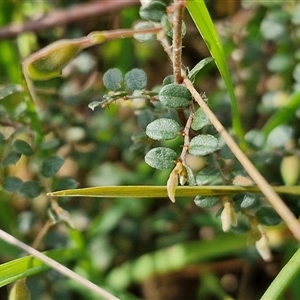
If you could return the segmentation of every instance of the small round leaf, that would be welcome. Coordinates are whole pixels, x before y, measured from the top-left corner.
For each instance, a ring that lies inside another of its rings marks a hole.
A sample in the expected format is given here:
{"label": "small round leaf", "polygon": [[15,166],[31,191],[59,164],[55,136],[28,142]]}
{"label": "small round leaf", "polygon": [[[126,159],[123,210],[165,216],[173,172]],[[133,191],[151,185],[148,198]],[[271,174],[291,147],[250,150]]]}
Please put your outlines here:
{"label": "small round leaf", "polygon": [[209,167],[207,167],[203,169],[196,175],[196,181],[198,186],[206,185],[213,182],[220,174],[220,171],[215,168]]}
{"label": "small round leaf", "polygon": [[27,182],[23,182],[23,183],[20,187],[18,192],[24,197],[33,198],[39,196],[42,190],[38,182],[36,181],[25,181]]}
{"label": "small round leaf", "polygon": [[195,197],[194,201],[196,205],[202,208],[206,208],[211,207],[217,204],[220,200],[221,199],[217,196],[203,196],[199,195]]}
{"label": "small round leaf", "polygon": [[180,125],[175,121],[171,119],[163,118],[151,122],[146,129],[146,133],[151,139],[158,140],[169,140],[173,139],[177,137],[180,131]]}
{"label": "small round leaf", "polygon": [[264,225],[271,226],[279,224],[281,222],[281,218],[280,217],[276,212],[275,210],[270,207],[262,207],[256,212],[256,216],[259,222],[260,223]]}
{"label": "small round leaf", "polygon": [[147,125],[153,121],[155,120],[155,118],[153,112],[149,109],[144,109],[138,114],[137,119],[138,125],[144,130],[146,130]]}
{"label": "small round leaf", "polygon": [[146,154],[145,159],[146,163],[152,167],[161,170],[173,168],[175,166],[176,158],[177,160],[177,155],[175,151],[169,148],[163,147],[158,147],[153,149],[152,149]]}
{"label": "small round leaf", "polygon": [[18,190],[22,184],[23,183],[21,179],[17,177],[11,176],[5,178],[3,184],[3,188],[7,191],[11,192],[15,192],[18,191]]}
{"label": "small round leaf", "polygon": [[173,108],[183,108],[188,106],[192,98],[190,93],[186,87],[182,85],[175,83],[171,84],[169,84],[164,86],[161,90],[159,94],[159,98],[162,104],[168,107]]}
{"label": "small round leaf", "polygon": [[203,156],[212,153],[217,150],[219,149],[218,139],[211,135],[198,135],[191,140],[189,147],[189,153],[196,156]]}
{"label": "small round leaf", "polygon": [[121,88],[121,84],[123,80],[123,77],[121,71],[117,68],[112,68],[105,72],[103,76],[103,83],[106,88],[112,91],[115,91]]}
{"label": "small round leaf", "polygon": [[193,121],[191,125],[191,128],[194,130],[199,130],[203,128],[204,126],[209,125],[210,125],[210,122],[208,118],[204,112],[200,107],[195,113]]}
{"label": "small round leaf", "polygon": [[[134,38],[140,42],[145,42],[153,39],[156,36],[152,33],[137,33],[139,34],[134,34]],[[154,28],[153,24],[149,22],[143,21],[134,25],[134,29],[136,30],[143,29],[149,29]]]}
{"label": "small round leaf", "polygon": [[20,140],[15,140],[12,145],[13,149],[17,152],[24,155],[29,156],[33,153],[33,149],[31,147],[26,141]]}
{"label": "small round leaf", "polygon": [[21,156],[21,154],[15,151],[10,152],[5,158],[4,158],[2,162],[2,166],[5,167],[9,165],[13,164],[13,165],[17,163]]}
{"label": "small round leaf", "polygon": [[156,22],[160,22],[162,18],[166,13],[166,6],[163,2],[159,1],[152,1],[149,5],[141,7],[139,13],[141,18],[147,20]]}
{"label": "small round leaf", "polygon": [[41,171],[42,175],[46,177],[50,177],[54,176],[56,172],[60,169],[64,162],[64,160],[62,157],[58,156],[53,156],[44,160],[42,166]]}
{"label": "small round leaf", "polygon": [[144,89],[146,87],[147,83],[147,78],[146,74],[143,70],[139,69],[132,69],[132,70],[125,74],[125,84],[127,89],[131,91],[140,90]]}
{"label": "small round leaf", "polygon": [[257,197],[253,194],[249,193],[245,193],[243,198],[240,204],[240,207],[243,208],[251,208],[257,205],[258,201]]}

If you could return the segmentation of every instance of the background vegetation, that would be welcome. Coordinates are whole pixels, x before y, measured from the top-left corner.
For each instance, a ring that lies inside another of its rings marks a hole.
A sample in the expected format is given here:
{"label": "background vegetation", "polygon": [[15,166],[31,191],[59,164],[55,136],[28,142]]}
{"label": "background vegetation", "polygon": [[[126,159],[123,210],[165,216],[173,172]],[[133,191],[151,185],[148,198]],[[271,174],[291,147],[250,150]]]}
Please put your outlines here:
{"label": "background vegetation", "polygon": [[[147,139],[143,131],[152,116],[148,110],[140,111],[143,104],[140,99],[129,101],[120,100],[104,108],[96,107],[93,111],[87,106],[94,101],[100,101],[107,91],[102,82],[103,75],[110,68],[119,68],[123,74],[134,68],[143,69],[147,75],[149,89],[159,89],[166,76],[172,74],[172,66],[164,50],[156,40],[141,43],[133,39],[113,40],[85,50],[65,69],[62,77],[35,83],[35,91],[39,100],[40,124],[35,122],[22,90],[21,62],[33,52],[59,39],[81,37],[94,30],[110,30],[132,27],[139,18],[139,1],[122,1],[112,4],[104,0],[98,14],[88,14],[83,18],[85,5],[93,4],[96,12],[97,2],[71,1],[26,1],[16,2],[0,1],[0,16],[0,128],[1,190],[0,228],[28,244],[32,244],[43,229],[51,214],[47,192],[78,187],[133,185],[166,185],[171,170],[155,170],[145,163],[144,156],[155,144]],[[274,258],[267,263],[262,260],[255,247],[252,228],[242,221],[228,233],[223,233],[220,217],[222,206],[220,201],[211,207],[197,206],[192,198],[178,198],[174,205],[167,197],[139,199],[127,198],[63,198],[58,201],[62,208],[68,211],[76,229],[72,229],[61,222],[50,228],[38,247],[40,251],[70,248],[74,251],[57,250],[51,254],[77,273],[123,299],[258,299],[297,249],[298,244],[276,215],[263,211],[257,219],[265,226]],[[234,85],[247,144],[247,154],[271,185],[297,185],[299,181],[299,75],[300,7],[297,1],[225,1],[207,1],[207,6],[220,36]],[[51,269],[42,273],[28,277],[26,282],[33,299],[97,299],[92,293]],[[205,92],[210,107],[225,127],[231,131],[232,117],[228,92],[214,64],[210,63],[196,76],[194,84],[198,91]],[[190,16],[185,13],[186,34],[183,40],[183,64],[189,71],[202,59],[210,55]],[[67,13],[59,25],[44,29],[38,22],[28,32],[8,30],[15,24],[26,24],[48,13],[54,16],[71,11],[74,4],[82,6],[74,20]],[[243,173],[239,164],[224,146],[220,155],[227,180]],[[0,263],[8,262],[25,255],[21,251],[0,240]],[[294,276],[284,294],[285,299],[299,299],[299,272]],[[300,210],[299,196],[285,195],[283,199],[298,218]],[[207,163],[202,157],[190,157],[194,173],[199,172]],[[270,206],[261,196],[249,197],[250,208],[256,210],[258,201]],[[166,147],[180,147],[182,140],[162,141]],[[0,299],[6,299],[9,289],[5,286],[0,289]],[[34,140],[37,129],[42,135],[39,141]],[[234,202],[240,205],[241,198],[236,198]],[[216,134],[211,127],[206,132]],[[212,178],[209,183],[219,183]]]}

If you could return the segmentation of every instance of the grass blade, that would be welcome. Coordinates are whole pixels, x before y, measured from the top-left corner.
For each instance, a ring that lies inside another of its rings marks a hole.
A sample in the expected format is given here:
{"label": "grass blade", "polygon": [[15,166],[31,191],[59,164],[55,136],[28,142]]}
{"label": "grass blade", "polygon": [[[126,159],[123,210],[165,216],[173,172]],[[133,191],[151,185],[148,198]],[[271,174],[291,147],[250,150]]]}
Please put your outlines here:
{"label": "grass blade", "polygon": [[234,88],[228,68],[224,52],[219,37],[209,13],[203,0],[188,0],[187,3],[187,8],[198,30],[206,44],[210,52],[212,57],[213,57],[226,86],[231,100],[232,118],[233,118],[232,123],[233,129],[240,142],[240,147],[245,148],[246,146],[244,140],[244,132],[241,121],[238,106],[237,100],[234,92]]}
{"label": "grass blade", "polygon": [[[126,198],[126,197],[133,198],[161,198],[168,197],[166,186],[100,186],[96,187],[92,187],[86,188],[65,190],[48,193],[48,196],[55,197],[87,197]],[[246,187],[234,186],[179,186],[176,190],[176,197],[194,197],[198,195],[211,196],[215,195],[234,194],[240,192],[261,192],[259,188],[255,186]],[[300,195],[300,186],[279,186],[273,188],[275,192],[279,193],[296,195]]]}

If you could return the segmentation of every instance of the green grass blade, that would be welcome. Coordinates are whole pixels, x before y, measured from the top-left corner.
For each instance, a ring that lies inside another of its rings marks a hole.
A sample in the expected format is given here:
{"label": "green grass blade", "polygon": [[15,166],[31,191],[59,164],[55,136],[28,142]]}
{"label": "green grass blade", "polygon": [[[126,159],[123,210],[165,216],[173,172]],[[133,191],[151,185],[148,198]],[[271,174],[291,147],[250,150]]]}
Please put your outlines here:
{"label": "green grass blade", "polygon": [[[16,280],[36,274],[40,273],[49,269],[50,267],[34,257],[30,256],[27,256],[22,258],[16,259],[6,263],[0,265],[0,287],[11,283],[16,281]],[[81,252],[75,249],[61,249],[57,250],[54,250],[43,253],[49,257],[59,262],[64,262],[76,258],[80,256]]]}
{"label": "green grass blade", "polygon": [[300,104],[300,92],[298,91],[290,96],[290,97],[287,104],[283,107],[277,110],[268,120],[262,129],[263,134],[266,136],[276,127],[279,125],[288,123],[291,117],[295,115],[296,110],[299,108]]}
{"label": "green grass blade", "polygon": [[[59,191],[48,193],[48,196],[55,197],[87,197],[124,198],[128,197],[131,198],[161,198],[168,197],[166,186],[99,186],[97,187],[93,187],[77,189],[72,189]],[[181,186],[176,188],[176,197],[194,197],[198,195],[209,196],[234,194],[240,192],[260,192],[259,188],[255,186],[244,187],[236,186]],[[274,191],[278,193],[296,195],[300,195],[300,186],[276,186],[278,187],[273,187]]]}
{"label": "green grass blade", "polygon": [[234,88],[228,68],[224,52],[219,37],[209,13],[203,0],[187,0],[187,8],[198,30],[206,44],[214,60],[225,83],[231,100],[232,118],[233,118],[232,123],[233,129],[240,142],[240,147],[245,148],[244,136],[244,132],[241,121],[238,106],[237,100],[234,92]]}
{"label": "green grass blade", "polygon": [[130,262],[126,262],[121,266],[114,269],[108,274],[106,283],[110,286],[119,289],[124,289],[132,283],[141,283],[155,275],[167,273],[180,270],[189,265],[206,262],[213,259],[220,258],[244,249],[248,248],[248,239],[247,235],[223,234],[209,241],[195,241],[179,244],[150,253],[144,254],[135,260]]}
{"label": "green grass blade", "polygon": [[283,268],[273,281],[261,298],[261,300],[276,299],[281,299],[280,297],[282,293],[284,290],[296,275],[299,274],[300,264],[300,250],[299,248],[289,261]]}

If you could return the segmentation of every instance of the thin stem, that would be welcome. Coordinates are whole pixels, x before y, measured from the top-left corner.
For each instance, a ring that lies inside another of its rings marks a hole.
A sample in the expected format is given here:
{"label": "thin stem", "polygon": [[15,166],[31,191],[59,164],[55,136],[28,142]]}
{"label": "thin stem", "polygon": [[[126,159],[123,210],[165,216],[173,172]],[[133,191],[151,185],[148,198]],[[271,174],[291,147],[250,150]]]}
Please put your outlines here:
{"label": "thin stem", "polygon": [[180,158],[184,165],[186,165],[186,156],[188,149],[190,141],[190,130],[192,122],[194,118],[194,114],[193,109],[191,104],[190,109],[190,114],[185,126],[184,131],[183,129],[182,134],[184,138],[184,144],[182,152],[180,156]]}
{"label": "thin stem", "polygon": [[119,299],[98,286],[86,279],[69,269],[63,265],[41,253],[35,249],[25,244],[17,239],[11,235],[0,229],[0,238],[10,244],[16,246],[31,255],[35,257],[46,264],[59,272],[76,281],[102,297],[106,299],[114,299],[112,300]]}
{"label": "thin stem", "polygon": [[219,133],[233,153],[242,165],[252,179],[257,185],[277,212],[285,222],[291,231],[298,240],[300,240],[300,225],[298,221],[290,210],[283,201],[276,193],[265,179],[259,172],[248,158],[237,145],[234,140],[226,130],[217,118],[213,113],[199,94],[194,87],[192,83],[186,76],[183,71],[184,83],[191,93],[195,100],[200,106],[203,110],[215,128]]}
{"label": "thin stem", "polygon": [[162,27],[158,26],[158,27],[149,28],[137,29],[123,29],[108,31],[96,31],[89,33],[87,37],[91,40],[93,45],[99,44],[104,42],[108,40],[123,38],[131,37],[138,34],[147,34],[151,33],[154,34],[158,34],[161,30],[162,32]]}
{"label": "thin stem", "polygon": [[182,25],[184,13],[184,9],[185,7],[182,2],[181,0],[177,0],[174,4],[174,8],[175,8],[173,16],[173,39],[172,54],[173,52],[172,59],[173,66],[174,82],[177,83],[182,83],[181,68],[182,70]]}
{"label": "thin stem", "polygon": [[[300,225],[298,221],[294,215],[279,196],[255,167],[249,159],[242,151],[214,114],[200,95],[194,87],[193,84],[187,77],[184,70],[182,70],[181,73],[184,79],[184,83],[191,93],[195,100],[200,106],[212,124],[219,133],[224,140],[235,156],[240,162],[249,175],[252,179],[257,185],[261,191],[266,197],[276,211],[281,217],[285,222],[297,240],[298,239],[300,242]],[[162,36],[158,35],[158,38],[164,49],[170,58],[172,60],[172,54],[169,48],[167,40]]]}

